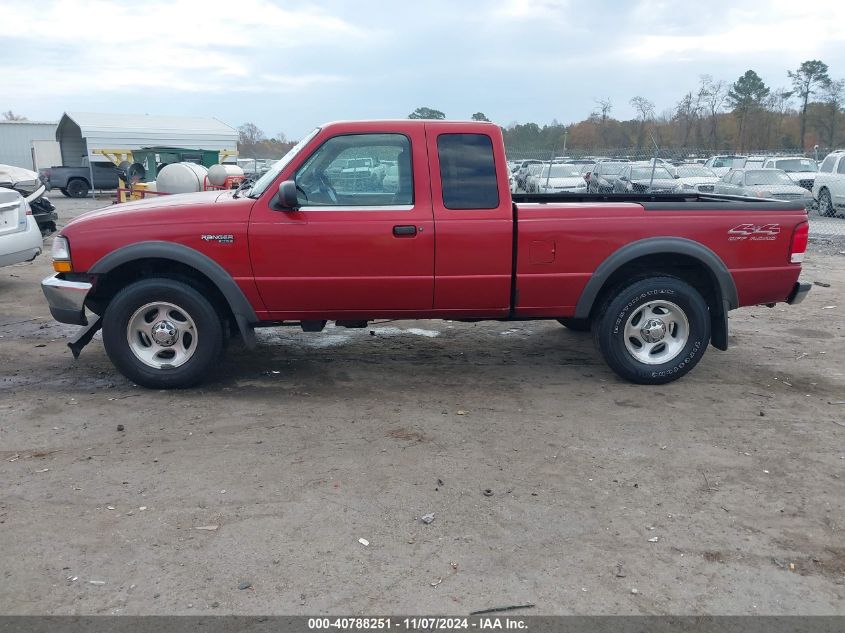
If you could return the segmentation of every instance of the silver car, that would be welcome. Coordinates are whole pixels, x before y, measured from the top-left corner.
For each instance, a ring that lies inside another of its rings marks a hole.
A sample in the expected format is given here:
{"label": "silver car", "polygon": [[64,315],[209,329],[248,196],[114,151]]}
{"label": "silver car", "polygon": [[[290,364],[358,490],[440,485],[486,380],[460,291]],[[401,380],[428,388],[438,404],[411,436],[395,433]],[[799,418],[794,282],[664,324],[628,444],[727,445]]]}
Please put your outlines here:
{"label": "silver car", "polygon": [[10,189],[0,187],[0,266],[5,266],[32,260],[42,252],[42,234],[31,212],[29,205],[19,193]]}
{"label": "silver car", "polygon": [[713,171],[699,164],[684,164],[676,167],[672,170],[676,179],[677,191],[693,193],[695,192],[708,193],[713,193],[716,184],[721,180]]}
{"label": "silver car", "polygon": [[797,185],[784,171],[775,169],[732,169],[715,186],[715,193],[761,198],[770,198],[779,200],[800,202],[808,207],[812,201],[812,194],[807,190]]}

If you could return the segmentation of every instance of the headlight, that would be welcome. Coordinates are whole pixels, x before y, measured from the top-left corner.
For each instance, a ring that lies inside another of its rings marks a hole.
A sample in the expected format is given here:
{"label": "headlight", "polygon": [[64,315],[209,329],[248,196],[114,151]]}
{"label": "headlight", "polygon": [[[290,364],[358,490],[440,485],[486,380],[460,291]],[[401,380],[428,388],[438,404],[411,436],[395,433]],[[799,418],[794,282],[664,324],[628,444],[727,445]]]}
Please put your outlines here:
{"label": "headlight", "polygon": [[53,241],[52,246],[52,254],[54,271],[63,273],[72,272],[72,267],[69,246],[67,239],[62,236],[56,236]]}
{"label": "headlight", "polygon": [[769,191],[763,190],[754,192],[754,196],[761,198],[771,198],[773,194]]}

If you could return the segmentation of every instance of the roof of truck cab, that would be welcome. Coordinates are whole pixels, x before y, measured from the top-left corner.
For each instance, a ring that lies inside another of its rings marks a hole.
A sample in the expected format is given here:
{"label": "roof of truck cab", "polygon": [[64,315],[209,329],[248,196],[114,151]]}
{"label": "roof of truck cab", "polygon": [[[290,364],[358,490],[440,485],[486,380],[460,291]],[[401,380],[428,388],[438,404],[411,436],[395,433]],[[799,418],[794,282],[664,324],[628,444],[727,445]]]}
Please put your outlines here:
{"label": "roof of truck cab", "polygon": [[325,123],[321,128],[325,128],[337,126],[374,127],[385,124],[417,127],[435,123],[439,126],[453,126],[457,127],[476,126],[487,126],[498,127],[492,122],[475,121],[426,119],[373,119],[369,120],[339,120]]}

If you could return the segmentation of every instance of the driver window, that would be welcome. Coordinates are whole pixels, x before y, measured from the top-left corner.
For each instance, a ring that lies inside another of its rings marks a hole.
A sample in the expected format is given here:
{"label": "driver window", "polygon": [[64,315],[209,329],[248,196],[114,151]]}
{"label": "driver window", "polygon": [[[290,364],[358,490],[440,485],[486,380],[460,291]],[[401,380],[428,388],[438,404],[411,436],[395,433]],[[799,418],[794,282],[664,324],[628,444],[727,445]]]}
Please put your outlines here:
{"label": "driver window", "polygon": [[298,200],[301,206],[359,206],[364,208],[413,204],[413,181],[410,140],[405,136],[400,134],[354,134],[334,137],[324,142],[295,174]]}

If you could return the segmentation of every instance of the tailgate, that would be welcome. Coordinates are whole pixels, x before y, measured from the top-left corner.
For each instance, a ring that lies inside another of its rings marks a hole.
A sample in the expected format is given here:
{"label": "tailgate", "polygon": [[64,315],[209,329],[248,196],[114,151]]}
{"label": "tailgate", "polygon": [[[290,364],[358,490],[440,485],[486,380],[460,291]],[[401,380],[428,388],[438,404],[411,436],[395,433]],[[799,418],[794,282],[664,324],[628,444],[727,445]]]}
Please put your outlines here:
{"label": "tailgate", "polygon": [[26,206],[21,204],[24,199],[16,192],[9,190],[2,189],[0,192],[0,236],[18,232],[26,229]]}

